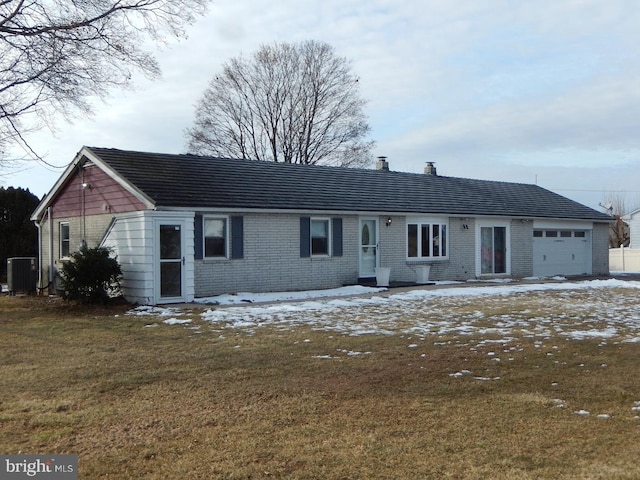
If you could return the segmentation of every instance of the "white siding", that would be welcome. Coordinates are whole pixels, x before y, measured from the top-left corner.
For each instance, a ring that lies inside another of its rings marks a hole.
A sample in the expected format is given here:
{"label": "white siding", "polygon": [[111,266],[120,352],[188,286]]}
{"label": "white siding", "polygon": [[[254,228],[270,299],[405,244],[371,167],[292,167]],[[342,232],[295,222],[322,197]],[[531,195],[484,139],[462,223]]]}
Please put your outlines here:
{"label": "white siding", "polygon": [[640,249],[640,211],[635,211],[622,218],[629,223],[630,243],[628,248],[635,249]]}
{"label": "white siding", "polygon": [[147,304],[154,303],[153,231],[150,217],[143,212],[138,212],[133,214],[116,218],[108,233],[103,240],[102,245],[112,248],[118,258],[123,274],[122,288],[125,298],[132,303]]}
{"label": "white siding", "polygon": [[147,304],[154,304],[158,302],[157,266],[156,237],[155,227],[159,221],[184,221],[185,235],[185,242],[183,249],[185,259],[184,272],[184,301],[189,302],[194,299],[194,278],[193,229],[193,213],[144,211],[125,215],[116,218],[104,239],[102,245],[111,247],[117,255],[123,272],[123,279],[122,284],[124,297],[132,303]]}

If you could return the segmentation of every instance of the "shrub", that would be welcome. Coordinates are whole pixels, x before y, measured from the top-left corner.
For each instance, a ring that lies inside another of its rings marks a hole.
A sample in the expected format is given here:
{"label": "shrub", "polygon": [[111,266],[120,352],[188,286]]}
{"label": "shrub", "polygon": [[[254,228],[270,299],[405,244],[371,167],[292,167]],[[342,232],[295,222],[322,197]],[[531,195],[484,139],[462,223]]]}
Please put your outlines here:
{"label": "shrub", "polygon": [[64,263],[61,270],[64,288],[63,298],[67,300],[75,300],[85,303],[103,303],[111,298],[120,294],[120,283],[122,272],[117,259],[111,256],[112,250],[106,247],[89,248],[83,245],[80,250],[72,254],[70,261]]}

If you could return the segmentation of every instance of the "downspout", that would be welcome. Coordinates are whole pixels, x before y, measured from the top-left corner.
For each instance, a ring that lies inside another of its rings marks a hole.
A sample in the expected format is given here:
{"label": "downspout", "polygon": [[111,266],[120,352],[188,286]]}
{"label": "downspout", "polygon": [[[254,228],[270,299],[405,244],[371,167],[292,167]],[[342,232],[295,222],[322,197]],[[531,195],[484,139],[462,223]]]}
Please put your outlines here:
{"label": "downspout", "polygon": [[33,221],[37,229],[38,233],[37,238],[38,236],[38,281],[37,286],[42,287],[43,276],[42,273],[42,235],[40,223],[39,221]]}
{"label": "downspout", "polygon": [[81,246],[86,246],[86,228],[85,205],[85,189],[89,187],[85,180],[85,170],[79,165],[81,177],[80,193],[81,195],[81,209],[82,231],[82,235]]}

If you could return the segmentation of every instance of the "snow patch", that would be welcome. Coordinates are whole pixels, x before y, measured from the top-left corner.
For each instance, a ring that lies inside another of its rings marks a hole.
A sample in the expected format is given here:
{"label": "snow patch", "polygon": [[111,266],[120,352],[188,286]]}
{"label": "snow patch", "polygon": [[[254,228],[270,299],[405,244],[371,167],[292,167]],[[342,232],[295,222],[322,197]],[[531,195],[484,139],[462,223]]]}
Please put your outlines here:
{"label": "snow patch", "polygon": [[253,303],[266,303],[329,297],[333,297],[363,295],[381,292],[387,290],[387,288],[377,287],[368,287],[357,285],[330,289],[303,291],[281,292],[259,293],[242,292],[235,294],[228,294],[210,297],[196,298],[194,302],[201,304],[233,305]]}
{"label": "snow patch", "polygon": [[191,323],[193,321],[190,319],[186,319],[182,320],[175,318],[170,318],[165,320],[162,322],[168,325],[183,325]]}

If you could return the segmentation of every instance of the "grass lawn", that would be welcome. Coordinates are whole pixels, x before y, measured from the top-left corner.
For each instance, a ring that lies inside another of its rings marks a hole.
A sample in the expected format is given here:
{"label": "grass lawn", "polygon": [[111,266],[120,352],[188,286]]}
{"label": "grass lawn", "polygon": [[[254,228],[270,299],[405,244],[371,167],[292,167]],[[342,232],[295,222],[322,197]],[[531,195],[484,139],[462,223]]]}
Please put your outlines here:
{"label": "grass lawn", "polygon": [[[594,318],[591,292],[536,292],[514,298],[469,298],[452,305],[441,299],[431,300],[428,308],[417,303],[396,315],[397,332],[353,335],[315,326],[314,313],[290,313],[311,318],[305,323],[264,325],[250,330],[205,322],[197,309],[191,311],[189,325],[168,325],[159,317],[126,315],[128,307],[84,308],[40,298],[0,297],[0,453],[78,454],[80,479],[257,479],[261,478],[322,479],[428,478],[484,479],[640,479],[640,343],[630,342],[621,326],[604,338],[587,336],[579,340],[548,327],[561,318],[563,325],[607,330],[610,319]],[[491,326],[517,312],[548,328],[538,336],[533,325],[511,327],[508,335],[480,328],[466,332],[414,333],[404,327],[421,314],[435,317],[441,311],[462,318],[473,314],[481,325]],[[598,308],[615,312],[637,308],[637,290],[611,289],[597,299]],[[341,312],[345,320],[368,317],[375,315],[364,308]]]}

